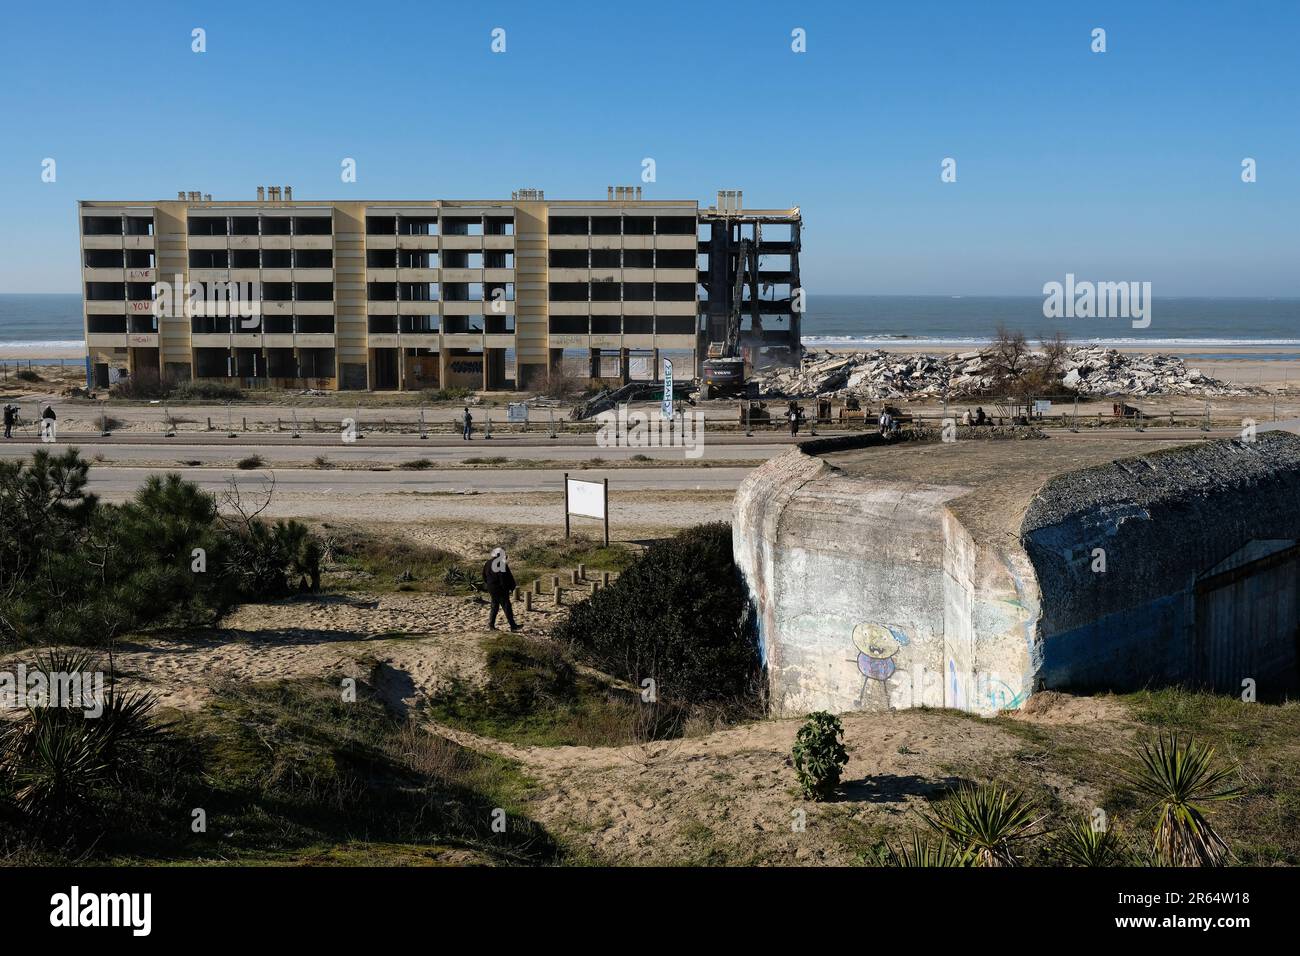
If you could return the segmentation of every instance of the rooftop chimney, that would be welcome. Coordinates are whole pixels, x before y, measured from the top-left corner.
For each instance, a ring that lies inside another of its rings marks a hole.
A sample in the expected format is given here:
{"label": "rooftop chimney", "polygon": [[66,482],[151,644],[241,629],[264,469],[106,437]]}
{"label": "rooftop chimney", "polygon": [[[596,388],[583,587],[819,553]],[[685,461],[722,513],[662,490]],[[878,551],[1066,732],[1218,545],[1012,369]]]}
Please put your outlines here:
{"label": "rooftop chimney", "polygon": [[182,201],[186,199],[186,195],[185,191],[178,191],[178,200]]}
{"label": "rooftop chimney", "polygon": [[265,186],[257,186],[256,190],[257,196],[257,201],[261,202],[265,201]]}
{"label": "rooftop chimney", "polygon": [[286,201],[292,200],[292,194],[293,186],[284,186],[284,197]]}

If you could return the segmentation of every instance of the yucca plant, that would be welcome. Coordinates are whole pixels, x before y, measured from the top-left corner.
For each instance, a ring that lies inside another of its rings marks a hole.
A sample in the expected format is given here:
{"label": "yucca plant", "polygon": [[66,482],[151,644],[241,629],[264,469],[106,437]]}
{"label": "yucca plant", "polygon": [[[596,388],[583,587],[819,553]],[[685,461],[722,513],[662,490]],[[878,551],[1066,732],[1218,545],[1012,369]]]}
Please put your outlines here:
{"label": "yucca plant", "polygon": [[1233,859],[1230,848],[1205,817],[1201,804],[1233,800],[1242,793],[1242,788],[1229,785],[1233,769],[1214,766],[1215,748],[1202,745],[1189,737],[1185,743],[1173,732],[1144,744],[1136,754],[1137,766],[1123,772],[1132,787],[1152,800],[1145,812],[1155,815],[1152,854],[1158,866],[1223,866]]}
{"label": "yucca plant", "polygon": [[933,814],[923,815],[930,827],[971,857],[972,865],[985,867],[1020,866],[1019,847],[1038,834],[1044,816],[1035,816],[1035,809],[1022,794],[995,784],[972,785],[963,784],[937,806]]}
{"label": "yucca plant", "polygon": [[[149,693],[123,693],[116,690],[110,681],[96,709],[92,700],[72,701],[49,700],[43,705],[30,705],[21,718],[0,722],[0,793],[22,814],[37,824],[59,820],[87,803],[96,788],[128,770],[127,746],[144,742],[165,731],[152,718],[157,699]],[[41,671],[53,687],[55,675],[94,675],[100,666],[96,656],[80,651],[51,651],[32,665],[32,672]],[[82,684],[83,691],[91,687],[89,679]]]}
{"label": "yucca plant", "polygon": [[958,849],[945,837],[941,837],[936,841],[929,838],[919,831],[913,831],[908,842],[897,848],[891,845],[886,846],[884,862],[888,866],[909,868],[916,867],[968,867],[973,865],[973,856],[970,852]]}
{"label": "yucca plant", "polygon": [[1072,819],[1061,830],[1054,843],[1055,854],[1063,862],[1071,866],[1088,867],[1110,867],[1126,865],[1127,853],[1123,842],[1111,827],[1097,828],[1090,817]]}

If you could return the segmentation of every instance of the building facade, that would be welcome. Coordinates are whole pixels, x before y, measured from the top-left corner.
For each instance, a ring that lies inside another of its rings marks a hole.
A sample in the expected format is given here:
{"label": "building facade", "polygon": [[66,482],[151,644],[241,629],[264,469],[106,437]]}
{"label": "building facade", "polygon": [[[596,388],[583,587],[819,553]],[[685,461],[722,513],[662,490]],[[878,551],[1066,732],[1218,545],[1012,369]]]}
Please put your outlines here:
{"label": "building facade", "polygon": [[587,354],[592,378],[628,380],[635,354],[657,371],[659,352],[691,352],[697,365],[709,343],[709,301],[731,285],[725,275],[710,285],[710,251],[731,247],[714,239],[767,228],[782,230],[770,245],[778,259],[764,275],[746,273],[746,310],[772,318],[751,333],[751,347],[797,348],[796,279],[800,221],[798,209],[741,211],[734,193],[720,194],[719,206],[703,208],[695,201],[643,200],[637,187],[609,187],[606,200],[546,200],[538,190],[520,190],[509,201],[294,201],[290,187],[259,187],[257,200],[221,202],[195,192],[153,202],[85,201],[79,203],[85,330],[91,383],[103,387],[122,374],[330,389],[537,389],[557,373],[566,352]]}

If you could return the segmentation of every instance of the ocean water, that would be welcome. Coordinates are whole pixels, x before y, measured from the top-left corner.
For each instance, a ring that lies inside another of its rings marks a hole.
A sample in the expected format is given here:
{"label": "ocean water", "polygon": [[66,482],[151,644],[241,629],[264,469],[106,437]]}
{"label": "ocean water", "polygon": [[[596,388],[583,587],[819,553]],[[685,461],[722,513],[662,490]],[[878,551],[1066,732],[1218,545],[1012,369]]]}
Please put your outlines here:
{"label": "ocean water", "polygon": [[[1231,299],[1154,297],[1149,328],[1135,330],[1128,319],[1081,318],[1048,320],[1042,316],[1042,297],[810,295],[803,321],[804,343],[810,347],[832,345],[868,348],[889,345],[936,346],[940,344],[976,344],[989,341],[1000,324],[1022,331],[1033,341],[1060,331],[1073,342],[1144,346],[1155,350],[1171,346],[1203,348],[1207,357],[1228,346],[1274,347],[1278,352],[1259,354],[1258,358],[1292,358],[1300,346],[1300,299],[1271,298]],[[0,294],[0,348],[20,349],[37,357],[50,348],[79,347],[82,343],[81,298],[74,294]]]}

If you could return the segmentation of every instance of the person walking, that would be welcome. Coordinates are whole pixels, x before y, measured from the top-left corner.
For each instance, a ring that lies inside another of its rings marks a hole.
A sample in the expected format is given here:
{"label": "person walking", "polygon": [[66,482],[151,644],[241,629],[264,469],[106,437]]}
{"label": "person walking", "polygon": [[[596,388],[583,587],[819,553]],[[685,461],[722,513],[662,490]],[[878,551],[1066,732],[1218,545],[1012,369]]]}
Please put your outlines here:
{"label": "person walking", "polygon": [[505,617],[512,632],[520,630],[514,618],[511,602],[511,594],[517,585],[509,566],[504,550],[498,547],[493,549],[490,556],[483,569],[483,577],[491,602],[488,630],[497,630],[496,619],[499,611],[504,610]]}
{"label": "person walking", "polygon": [[789,420],[790,428],[790,433],[792,437],[797,437],[800,417],[800,411],[799,407],[795,402],[791,401],[788,408],[787,416]]}
{"label": "person walking", "polygon": [[52,441],[57,417],[52,405],[47,404],[44,409],[41,416],[41,427],[40,432],[43,440]]}
{"label": "person walking", "polygon": [[463,440],[471,440],[472,424],[472,416],[467,405],[464,410],[463,425]]}

